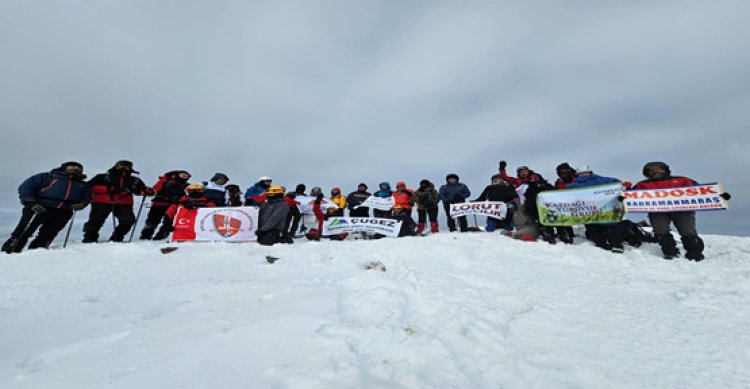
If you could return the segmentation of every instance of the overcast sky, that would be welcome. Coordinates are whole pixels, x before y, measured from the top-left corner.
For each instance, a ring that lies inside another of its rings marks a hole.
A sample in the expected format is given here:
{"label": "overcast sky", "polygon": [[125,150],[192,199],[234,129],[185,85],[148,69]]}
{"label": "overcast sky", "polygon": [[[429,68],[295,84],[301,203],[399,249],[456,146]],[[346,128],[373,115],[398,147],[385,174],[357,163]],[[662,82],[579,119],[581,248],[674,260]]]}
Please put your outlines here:
{"label": "overcast sky", "polygon": [[750,130],[750,3],[746,1],[453,1],[52,1],[0,0],[0,126],[3,135],[0,153],[0,180],[6,184],[0,195],[0,221],[14,225],[20,212],[16,189],[24,178],[71,160],[81,161],[89,175],[104,171],[119,159],[131,159],[149,185],[165,170],[186,169],[203,181],[220,170],[245,189],[262,175],[271,175],[276,183],[292,187],[299,182],[351,192],[361,180],[374,189],[378,182],[405,180],[412,187],[425,177],[441,185],[446,174],[455,172],[478,194],[504,158],[511,168],[524,164],[553,179],[557,163],[587,164],[600,174],[637,182],[644,162],[661,159],[671,165],[673,173],[705,182],[719,181],[734,195],[731,211],[699,214],[700,232],[750,235],[746,194],[750,189]]}

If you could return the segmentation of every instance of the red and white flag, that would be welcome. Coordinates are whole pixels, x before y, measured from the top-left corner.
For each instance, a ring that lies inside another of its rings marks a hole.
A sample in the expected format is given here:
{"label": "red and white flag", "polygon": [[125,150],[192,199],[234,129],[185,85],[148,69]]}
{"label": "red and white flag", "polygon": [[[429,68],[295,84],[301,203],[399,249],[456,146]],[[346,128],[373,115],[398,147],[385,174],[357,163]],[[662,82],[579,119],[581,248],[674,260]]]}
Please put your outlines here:
{"label": "red and white flag", "polygon": [[194,209],[187,209],[179,206],[174,221],[174,229],[171,241],[254,241],[258,238],[255,233],[258,226],[258,207],[200,208]]}

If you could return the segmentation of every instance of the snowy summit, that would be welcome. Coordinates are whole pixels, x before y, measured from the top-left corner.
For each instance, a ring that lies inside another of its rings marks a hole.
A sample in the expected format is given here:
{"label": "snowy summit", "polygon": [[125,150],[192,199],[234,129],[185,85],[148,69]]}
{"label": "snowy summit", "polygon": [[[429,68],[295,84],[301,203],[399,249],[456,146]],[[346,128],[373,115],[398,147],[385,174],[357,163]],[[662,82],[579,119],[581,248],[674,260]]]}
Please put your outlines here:
{"label": "snowy summit", "polygon": [[750,262],[750,238],[706,235],[706,261],[663,260],[658,246],[650,243],[617,256],[577,237],[574,246],[522,242],[494,234],[442,234],[398,239],[309,242],[269,247],[252,244],[189,243],[166,255],[159,252],[165,243],[69,245],[67,249],[37,250],[0,257],[0,388],[596,388],[750,388]]}

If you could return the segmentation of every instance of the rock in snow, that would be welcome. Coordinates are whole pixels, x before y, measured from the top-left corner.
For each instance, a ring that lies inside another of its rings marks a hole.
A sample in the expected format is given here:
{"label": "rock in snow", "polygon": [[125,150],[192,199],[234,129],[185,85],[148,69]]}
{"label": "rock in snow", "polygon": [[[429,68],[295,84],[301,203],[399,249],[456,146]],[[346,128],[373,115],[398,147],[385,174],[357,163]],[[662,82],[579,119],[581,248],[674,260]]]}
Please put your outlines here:
{"label": "rock in snow", "polygon": [[[707,260],[700,263],[662,260],[657,246],[648,244],[638,249],[627,247],[624,255],[613,255],[578,239],[574,246],[519,242],[494,234],[439,234],[427,237],[365,241],[307,242],[269,247],[252,244],[179,244],[180,249],[167,256],[159,253],[159,243],[71,245],[66,249],[40,250],[0,256],[0,388],[560,388],[748,388],[750,382],[750,238],[705,235]],[[380,262],[388,271],[366,271],[367,264]],[[268,266],[267,256],[285,259]]]}

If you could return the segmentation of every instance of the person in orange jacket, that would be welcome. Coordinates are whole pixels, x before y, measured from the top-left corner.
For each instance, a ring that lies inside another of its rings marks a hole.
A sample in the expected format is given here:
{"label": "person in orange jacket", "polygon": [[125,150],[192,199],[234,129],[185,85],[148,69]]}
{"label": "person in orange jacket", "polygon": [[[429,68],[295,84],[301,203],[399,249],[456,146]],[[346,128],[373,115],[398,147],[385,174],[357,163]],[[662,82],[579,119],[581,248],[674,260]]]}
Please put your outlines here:
{"label": "person in orange jacket", "polygon": [[400,208],[404,212],[410,215],[414,204],[413,196],[414,192],[412,189],[408,189],[405,182],[399,181],[396,185],[396,191],[393,192],[394,201],[395,203],[394,208]]}

